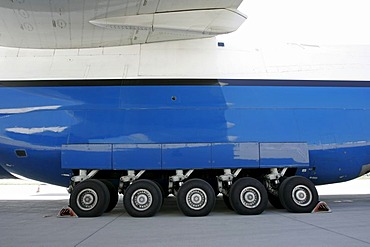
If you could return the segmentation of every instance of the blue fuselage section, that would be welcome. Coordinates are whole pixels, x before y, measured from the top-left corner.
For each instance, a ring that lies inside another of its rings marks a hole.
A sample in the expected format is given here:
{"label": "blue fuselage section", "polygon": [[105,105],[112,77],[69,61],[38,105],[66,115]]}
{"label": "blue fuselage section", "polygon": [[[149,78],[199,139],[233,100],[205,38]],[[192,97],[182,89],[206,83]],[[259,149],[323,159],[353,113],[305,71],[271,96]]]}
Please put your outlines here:
{"label": "blue fuselage section", "polygon": [[[309,158],[309,165],[303,169],[297,169],[296,173],[309,178],[316,184],[320,184],[347,181],[365,173],[370,169],[370,88],[368,82],[356,83],[355,87],[349,82],[316,82],[312,85],[306,81],[292,81],[288,83],[279,81],[229,80],[192,80],[176,82],[169,80],[163,83],[157,80],[144,80],[126,84],[124,80],[115,81],[94,82],[82,81],[74,83],[51,82],[47,85],[36,82],[23,82],[4,83],[0,90],[0,164],[9,171],[31,178],[55,184],[68,185],[71,170],[62,168],[62,146],[72,144],[107,144],[116,147],[127,144],[180,145],[244,143],[307,143]],[[219,148],[216,153],[236,157],[236,153],[228,154],[233,150]],[[190,169],[195,161],[190,158],[183,163],[187,165],[175,168]],[[136,170],[144,169],[138,166]]]}

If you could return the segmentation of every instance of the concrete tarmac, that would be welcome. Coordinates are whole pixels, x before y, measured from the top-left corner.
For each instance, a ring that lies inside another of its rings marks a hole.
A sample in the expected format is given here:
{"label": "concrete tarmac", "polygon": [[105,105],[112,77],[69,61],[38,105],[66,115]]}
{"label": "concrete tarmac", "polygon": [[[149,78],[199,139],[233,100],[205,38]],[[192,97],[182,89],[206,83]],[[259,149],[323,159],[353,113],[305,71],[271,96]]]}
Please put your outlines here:
{"label": "concrete tarmac", "polygon": [[[112,212],[96,218],[57,218],[60,209],[68,205],[68,196],[65,191],[60,189],[44,185],[30,184],[21,187],[30,189],[28,195],[23,195],[24,199],[20,198],[13,194],[13,199],[6,197],[7,192],[15,190],[16,185],[0,185],[0,246],[149,246],[272,246],[276,247],[283,246],[370,246],[370,192],[366,193],[370,187],[370,179],[361,179],[345,184],[338,184],[333,188],[318,188],[321,200],[326,201],[332,210],[330,213],[295,214],[282,210],[277,210],[270,206],[263,214],[255,216],[241,216],[227,209],[223,203],[222,198],[218,198],[214,211],[208,217],[184,217],[177,208],[175,198],[166,199],[162,209],[154,218],[133,218],[126,213],[120,200],[117,206]],[[341,185],[347,188],[347,194],[340,194]],[[349,194],[352,190],[353,195]]]}

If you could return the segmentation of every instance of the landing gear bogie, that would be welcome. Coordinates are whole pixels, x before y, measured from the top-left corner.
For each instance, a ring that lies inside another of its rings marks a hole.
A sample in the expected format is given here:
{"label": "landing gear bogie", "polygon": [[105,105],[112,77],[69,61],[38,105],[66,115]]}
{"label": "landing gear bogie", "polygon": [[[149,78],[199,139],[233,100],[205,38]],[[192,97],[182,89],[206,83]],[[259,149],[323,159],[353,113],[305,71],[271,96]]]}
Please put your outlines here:
{"label": "landing gear bogie", "polygon": [[145,171],[135,171],[131,170],[119,178],[119,184],[115,185],[111,182],[118,182],[117,178],[104,179],[102,175],[100,180],[91,178],[99,171],[80,171],[80,175],[73,177],[70,187],[70,207],[81,217],[95,217],[110,211],[116,206],[118,199],[118,192],[123,194],[123,203],[127,213],[134,217],[151,217],[158,213],[162,206],[164,197],[170,193],[175,196],[179,210],[186,216],[207,216],[213,209],[216,202],[216,195],[222,192],[224,204],[230,209],[241,215],[254,215],[261,214],[267,208],[268,200],[275,208],[284,208],[291,212],[300,213],[311,212],[318,202],[318,193],[313,183],[305,177],[295,176],[288,177],[284,176],[286,169],[271,169],[269,174],[264,175],[256,172],[248,174],[240,169],[233,170],[225,168],[222,173],[214,178],[210,177],[205,173],[198,172],[193,174],[194,170],[176,170],[175,176],[170,173],[160,174],[160,179],[153,175],[147,176],[143,175]]}

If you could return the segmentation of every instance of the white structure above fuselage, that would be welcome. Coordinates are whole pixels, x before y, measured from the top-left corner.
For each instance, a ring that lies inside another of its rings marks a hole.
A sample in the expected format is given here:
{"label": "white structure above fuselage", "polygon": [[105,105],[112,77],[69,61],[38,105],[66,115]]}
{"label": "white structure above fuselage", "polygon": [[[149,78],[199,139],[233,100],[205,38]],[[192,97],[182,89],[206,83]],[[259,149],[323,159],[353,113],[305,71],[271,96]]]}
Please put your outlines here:
{"label": "white structure above fuselage", "polygon": [[219,46],[219,41],[214,38],[207,39],[167,42],[139,45],[86,49],[40,49],[0,48],[0,80],[35,80],[58,79],[102,79],[149,78],[204,78],[283,79],[363,80],[370,80],[370,46],[309,46],[294,44],[271,45],[264,47],[256,48],[246,45],[234,45],[231,41]]}
{"label": "white structure above fuselage", "polygon": [[13,0],[0,2],[0,80],[94,79],[157,78],[219,78],[300,79],[350,80],[370,80],[370,47],[365,46],[347,47],[343,46],[331,47],[311,46],[295,44],[267,45],[258,48],[249,43],[249,38],[242,29],[226,36],[214,38],[214,36],[235,31],[247,18],[237,10],[243,0],[189,0],[185,1],[173,0],[73,0],[50,0],[48,5],[44,0]]}

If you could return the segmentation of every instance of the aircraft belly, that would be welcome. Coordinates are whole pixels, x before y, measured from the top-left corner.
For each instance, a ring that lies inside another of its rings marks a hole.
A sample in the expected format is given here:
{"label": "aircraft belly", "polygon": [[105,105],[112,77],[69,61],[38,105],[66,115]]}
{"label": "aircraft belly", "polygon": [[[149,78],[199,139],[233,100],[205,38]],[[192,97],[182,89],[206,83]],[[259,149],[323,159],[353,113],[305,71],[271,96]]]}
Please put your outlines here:
{"label": "aircraft belly", "polygon": [[304,176],[312,180],[316,185],[342,182],[350,180],[362,175],[370,171],[368,166],[369,162],[370,145],[367,143],[357,144],[353,143],[352,145],[342,145],[342,147],[333,148],[333,149],[310,150],[310,156],[311,164],[309,169],[298,169],[297,174],[298,175]]}

